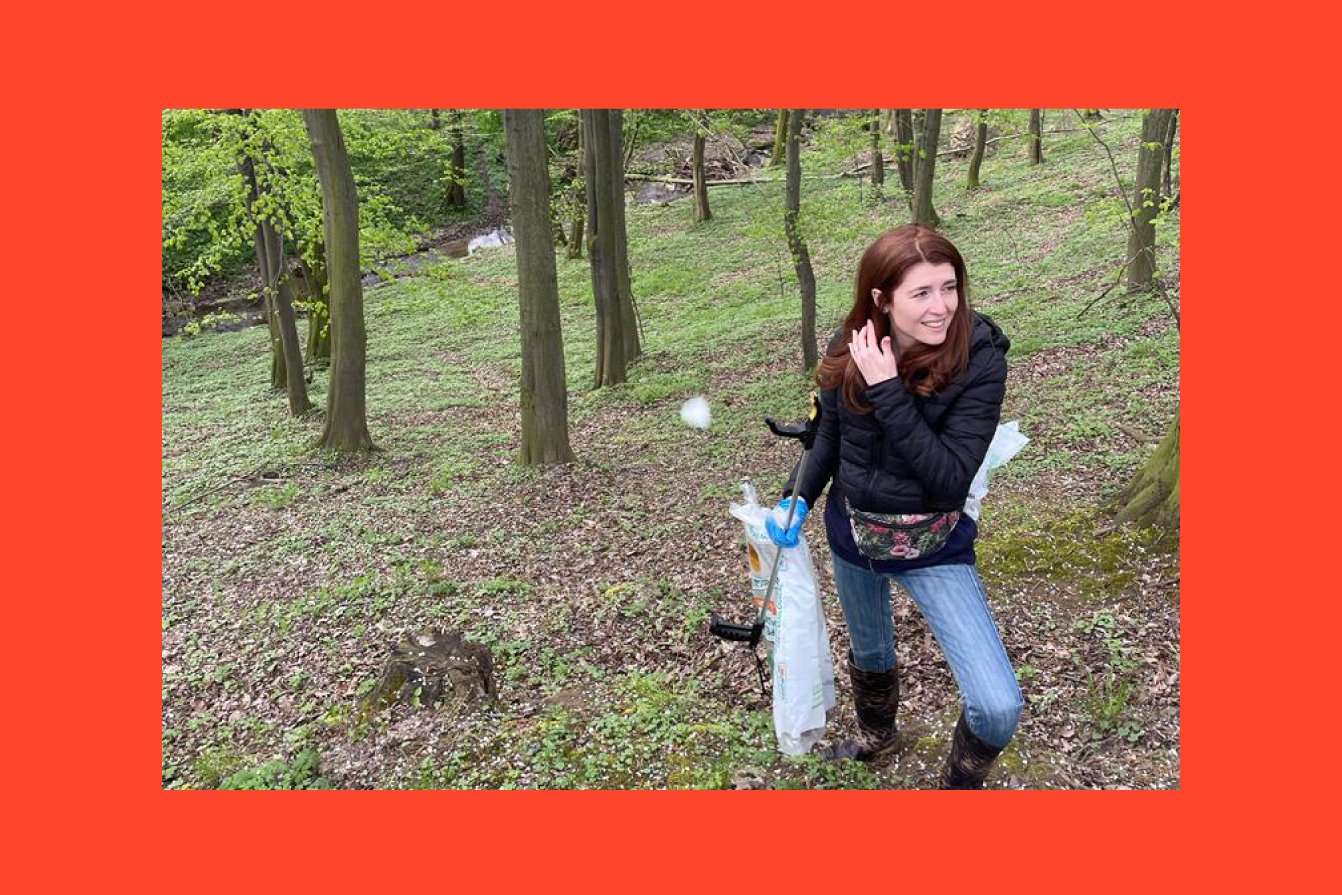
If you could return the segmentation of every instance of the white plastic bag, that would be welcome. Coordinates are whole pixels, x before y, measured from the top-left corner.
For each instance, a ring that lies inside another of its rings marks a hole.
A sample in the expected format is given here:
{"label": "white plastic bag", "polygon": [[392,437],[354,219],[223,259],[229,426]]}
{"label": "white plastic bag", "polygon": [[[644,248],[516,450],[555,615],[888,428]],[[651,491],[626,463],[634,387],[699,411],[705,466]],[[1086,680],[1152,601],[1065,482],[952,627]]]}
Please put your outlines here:
{"label": "white plastic bag", "polygon": [[508,228],[497,228],[489,233],[472,238],[468,244],[468,255],[473,255],[475,251],[484,248],[497,247],[514,243],[514,237]]}
{"label": "white plastic bag", "polygon": [[[805,754],[823,737],[828,712],[835,706],[834,671],[814,568],[804,535],[796,547],[783,548],[778,573],[765,615],[764,639],[768,649],[772,674],[774,727],[780,751],[791,756]],[[754,608],[763,602],[777,548],[768,537],[764,522],[770,510],[760,506],[754,487],[745,481],[742,486],[744,503],[731,505],[730,513],[744,524]]]}
{"label": "white plastic bag", "polygon": [[984,459],[971,484],[963,511],[977,522],[981,511],[982,498],[987,494],[990,470],[1005,464],[1029,442],[1029,438],[1020,433],[1018,420],[1007,423],[998,425]]}

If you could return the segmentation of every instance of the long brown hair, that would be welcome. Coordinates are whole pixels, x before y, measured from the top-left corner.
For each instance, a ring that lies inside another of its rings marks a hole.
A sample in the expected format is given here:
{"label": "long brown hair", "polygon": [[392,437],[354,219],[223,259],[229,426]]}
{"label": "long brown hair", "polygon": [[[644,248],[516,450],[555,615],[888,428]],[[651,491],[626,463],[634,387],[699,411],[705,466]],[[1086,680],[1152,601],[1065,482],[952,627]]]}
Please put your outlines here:
{"label": "long brown hair", "polygon": [[849,354],[848,339],[852,332],[873,321],[877,345],[886,335],[894,339],[889,315],[878,307],[872,297],[872,289],[878,289],[888,297],[896,289],[909,269],[922,262],[953,265],[959,286],[958,306],[950,321],[946,337],[941,345],[931,346],[919,343],[899,354],[899,374],[909,389],[921,395],[933,394],[967,367],[973,319],[969,301],[967,274],[961,254],[948,239],[927,227],[912,224],[890,230],[875,240],[863,253],[857,273],[854,305],[845,319],[839,343],[823,358],[814,376],[820,388],[840,387],[844,402],[858,413],[868,413],[872,408],[861,401],[861,393],[868,385]]}

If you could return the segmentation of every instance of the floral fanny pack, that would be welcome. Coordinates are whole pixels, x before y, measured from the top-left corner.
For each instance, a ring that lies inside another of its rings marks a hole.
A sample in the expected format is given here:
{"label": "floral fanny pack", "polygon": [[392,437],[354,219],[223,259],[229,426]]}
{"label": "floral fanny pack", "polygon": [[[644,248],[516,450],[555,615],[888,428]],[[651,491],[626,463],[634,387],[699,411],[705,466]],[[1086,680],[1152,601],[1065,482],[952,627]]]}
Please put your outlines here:
{"label": "floral fanny pack", "polygon": [[960,519],[961,511],[902,514],[880,514],[855,510],[845,498],[852,533],[858,549],[863,556],[873,560],[912,559],[932,554],[942,548]]}

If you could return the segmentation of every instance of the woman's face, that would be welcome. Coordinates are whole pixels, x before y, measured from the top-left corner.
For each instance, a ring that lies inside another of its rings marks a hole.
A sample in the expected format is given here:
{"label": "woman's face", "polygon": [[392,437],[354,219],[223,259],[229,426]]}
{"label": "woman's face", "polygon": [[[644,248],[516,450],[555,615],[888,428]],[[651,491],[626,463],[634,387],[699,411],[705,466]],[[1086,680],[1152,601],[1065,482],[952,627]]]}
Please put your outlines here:
{"label": "woman's face", "polygon": [[944,343],[949,324],[959,305],[959,287],[954,266],[948,263],[936,264],[921,262],[908,270],[901,281],[890,293],[887,303],[877,290],[873,290],[873,297],[889,314],[898,349],[903,352],[917,343],[936,345]]}

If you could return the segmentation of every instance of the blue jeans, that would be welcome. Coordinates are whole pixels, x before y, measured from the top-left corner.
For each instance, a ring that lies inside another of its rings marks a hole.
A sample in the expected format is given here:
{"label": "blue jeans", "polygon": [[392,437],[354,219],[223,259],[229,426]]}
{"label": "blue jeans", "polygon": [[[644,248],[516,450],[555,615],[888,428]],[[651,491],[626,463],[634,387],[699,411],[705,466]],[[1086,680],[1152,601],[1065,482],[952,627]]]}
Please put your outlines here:
{"label": "blue jeans", "polygon": [[892,579],[909,591],[945,655],[962,694],[966,721],[972,733],[993,746],[1004,747],[1013,736],[1025,703],[986,601],[986,595],[973,564],[940,565],[898,573],[878,573],[833,556],[835,584],[849,631],[852,662],[863,671],[885,671],[895,668],[897,663],[889,584]]}

